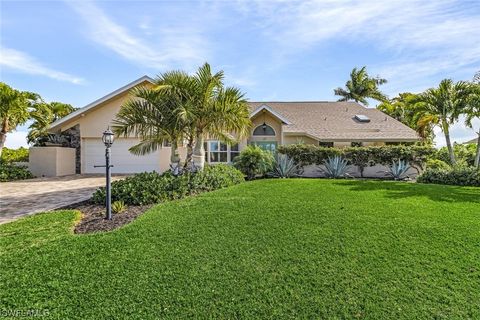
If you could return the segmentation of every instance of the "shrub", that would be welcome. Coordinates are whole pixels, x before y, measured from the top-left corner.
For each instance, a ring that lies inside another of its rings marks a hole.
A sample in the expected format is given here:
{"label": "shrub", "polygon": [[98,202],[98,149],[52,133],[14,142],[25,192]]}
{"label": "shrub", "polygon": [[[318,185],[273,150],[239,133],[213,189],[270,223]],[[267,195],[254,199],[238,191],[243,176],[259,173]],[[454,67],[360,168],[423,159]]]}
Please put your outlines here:
{"label": "shrub", "polygon": [[117,200],[112,203],[112,207],[111,208],[113,213],[116,214],[122,213],[122,212],[126,210],[126,206],[124,202],[124,201]]}
{"label": "shrub", "polygon": [[285,178],[296,177],[301,172],[299,165],[295,164],[294,160],[290,158],[284,154],[277,154],[274,162],[272,170],[269,174],[270,176],[278,178]]}
{"label": "shrub", "polygon": [[332,178],[341,178],[347,176],[348,162],[346,159],[340,156],[333,156],[335,157],[330,157],[326,160],[324,160],[324,165],[325,169],[320,169],[327,177]]}
{"label": "shrub", "polygon": [[[243,174],[232,166],[219,164],[214,166],[207,166],[202,170],[195,173],[187,172],[177,176],[173,175],[171,171],[167,171],[162,174],[154,172],[136,174],[123,180],[114,181],[112,184],[112,201],[116,201],[120,200],[129,205],[141,205],[158,203],[170,200],[185,198],[186,196],[214,190],[234,185],[244,181]],[[105,188],[103,187],[96,190],[92,197],[92,201],[100,204],[105,202]]]}
{"label": "shrub", "polygon": [[23,162],[28,162],[29,160],[29,151],[27,148],[21,147],[17,149],[11,149],[3,147],[1,157],[1,161],[2,163]]}
{"label": "shrub", "polygon": [[395,180],[403,180],[409,177],[406,174],[407,172],[411,167],[407,161],[399,160],[398,161],[394,161],[388,168],[390,169],[387,171],[385,171],[386,174]]}
{"label": "shrub", "polygon": [[447,163],[441,160],[435,159],[429,159],[426,163],[426,167],[427,169],[444,170],[450,170],[451,168],[451,166]]}
{"label": "shrub", "polygon": [[196,193],[215,190],[232,186],[240,183],[245,181],[243,173],[236,169],[230,165],[224,164],[218,164],[211,166],[207,166],[202,170],[193,175],[192,184],[192,189]]}
{"label": "shrub", "polygon": [[393,161],[403,160],[408,161],[412,167],[419,169],[423,169],[425,162],[436,152],[435,149],[429,146],[413,145],[377,146],[346,148],[343,149],[320,147],[313,145],[293,145],[279,146],[279,153],[285,154],[294,159],[296,163],[302,166],[309,165],[318,165],[330,157],[341,156],[345,157],[349,163],[360,167],[361,173],[365,167],[379,164],[389,166]]}
{"label": "shrub", "polygon": [[[466,162],[469,166],[473,166],[475,158],[476,152],[476,144],[466,144],[468,145],[460,144],[454,144],[453,148],[454,152],[457,162],[460,161]],[[451,163],[447,147],[441,147],[432,157],[433,159],[437,159],[442,161],[448,164],[452,164]]]}
{"label": "shrub", "polygon": [[0,181],[3,182],[18,180],[29,179],[34,178],[34,177],[30,171],[26,167],[22,166],[16,166],[12,164],[4,163],[0,163]]}
{"label": "shrub", "polygon": [[437,169],[427,168],[421,175],[417,177],[417,182],[424,183],[444,184],[448,185],[471,186],[476,186],[480,187],[480,169],[472,167],[457,166],[447,170],[441,169]]}
{"label": "shrub", "polygon": [[249,145],[245,149],[241,151],[240,155],[235,158],[234,165],[239,170],[244,173],[248,180],[251,180],[257,177],[264,175],[271,170],[274,161],[273,156],[270,152],[263,150],[257,146]]}

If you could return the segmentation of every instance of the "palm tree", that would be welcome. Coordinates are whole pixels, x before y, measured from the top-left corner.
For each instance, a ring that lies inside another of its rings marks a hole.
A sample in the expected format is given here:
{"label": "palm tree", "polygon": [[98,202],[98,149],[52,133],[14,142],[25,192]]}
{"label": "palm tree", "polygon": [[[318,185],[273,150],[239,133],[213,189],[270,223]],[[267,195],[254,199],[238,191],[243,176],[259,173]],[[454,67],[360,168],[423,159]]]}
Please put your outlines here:
{"label": "palm tree", "polygon": [[43,138],[47,137],[50,124],[67,115],[76,110],[73,106],[59,102],[55,102],[47,103],[42,102],[35,105],[30,112],[30,117],[33,121],[29,128],[29,132],[27,136],[27,141],[30,143],[39,142]]}
{"label": "palm tree", "polygon": [[134,88],[130,93],[134,96],[123,104],[114,121],[113,129],[116,135],[128,137],[133,134],[135,136],[140,137],[140,143],[130,148],[130,152],[137,155],[144,155],[155,151],[167,143],[171,143],[171,155],[170,160],[172,164],[177,165],[180,160],[178,153],[178,146],[185,136],[188,128],[187,118],[188,106],[190,102],[190,93],[192,90],[192,81],[188,74],[181,71],[171,71],[160,75],[156,81],[156,87],[153,88],[143,87]]}
{"label": "palm tree", "polygon": [[450,126],[457,121],[459,116],[463,110],[466,110],[471,92],[471,87],[469,83],[464,81],[460,81],[455,83],[450,79],[445,79],[440,82],[438,88],[431,88],[420,94],[419,99],[421,106],[419,110],[420,114],[420,121],[426,121],[439,126],[444,134],[449,155],[452,164],[456,163],[455,157],[450,137]]}
{"label": "palm tree", "polygon": [[204,141],[207,135],[212,138],[217,138],[228,143],[232,143],[236,139],[229,134],[232,133],[238,138],[247,136],[251,125],[249,114],[249,108],[243,93],[238,89],[234,87],[224,87],[223,83],[224,75],[222,70],[212,75],[210,64],[206,63],[201,66],[193,77],[194,85],[190,117],[190,122],[195,134],[195,145],[193,153],[193,158],[194,162],[199,168],[203,168],[205,159]]}
{"label": "palm tree", "polygon": [[334,89],[334,94],[342,97],[337,101],[348,101],[353,100],[361,103],[368,106],[368,98],[376,100],[382,102],[387,101],[387,96],[381,92],[377,87],[387,82],[387,80],[378,77],[374,78],[370,77],[367,72],[366,65],[359,70],[356,68],[353,69],[350,75],[350,79],[346,83],[346,88],[340,88]]}
{"label": "palm tree", "polygon": [[[473,128],[473,119],[480,119],[480,82],[476,83],[472,83],[471,87],[472,91],[470,96],[468,105],[465,111],[465,125],[470,128]],[[480,167],[480,128],[477,133],[478,137],[477,142],[476,154],[474,162],[474,166],[478,168]],[[478,74],[480,79],[480,71]]]}
{"label": "palm tree", "polygon": [[473,82],[476,83],[480,84],[480,71],[477,71],[473,78]]}
{"label": "palm tree", "polygon": [[433,118],[426,117],[422,117],[422,115],[419,111],[420,107],[419,100],[419,95],[407,92],[405,93],[401,93],[396,97],[388,101],[383,102],[377,106],[377,109],[389,115],[395,119],[403,123],[416,131],[421,138],[425,141],[432,141],[434,133],[433,130],[434,124],[431,122]]}
{"label": "palm tree", "polygon": [[7,134],[13,130],[19,125],[24,124],[29,118],[29,110],[33,105],[37,103],[40,99],[38,95],[30,92],[24,92],[14,89],[2,82],[0,82],[0,155],[1,155],[6,139]]}

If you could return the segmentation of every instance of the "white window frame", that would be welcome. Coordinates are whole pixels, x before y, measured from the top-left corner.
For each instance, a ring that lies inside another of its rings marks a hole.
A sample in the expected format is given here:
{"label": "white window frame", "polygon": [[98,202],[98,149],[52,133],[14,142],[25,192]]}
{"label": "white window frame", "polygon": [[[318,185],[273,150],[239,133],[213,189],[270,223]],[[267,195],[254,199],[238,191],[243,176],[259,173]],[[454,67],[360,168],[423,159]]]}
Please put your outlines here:
{"label": "white window frame", "polygon": [[[208,140],[206,141],[205,142],[206,146],[205,151],[205,162],[209,164],[218,164],[220,163],[227,164],[232,162],[232,153],[236,153],[238,154],[240,153],[240,149],[238,146],[238,151],[232,150],[232,149],[230,144],[225,144],[227,147],[226,151],[220,151],[220,148],[222,143],[218,140]],[[212,152],[218,153],[222,153],[222,152],[227,154],[227,161],[211,161],[210,153],[211,153],[210,147],[211,143],[217,143],[218,145],[218,151],[214,151]]]}

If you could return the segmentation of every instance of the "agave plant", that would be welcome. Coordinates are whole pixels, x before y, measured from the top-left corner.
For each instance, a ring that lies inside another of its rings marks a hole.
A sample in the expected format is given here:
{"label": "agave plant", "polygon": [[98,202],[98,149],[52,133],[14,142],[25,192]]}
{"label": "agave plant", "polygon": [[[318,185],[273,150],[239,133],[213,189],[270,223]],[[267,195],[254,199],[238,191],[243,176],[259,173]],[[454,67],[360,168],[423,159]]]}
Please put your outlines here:
{"label": "agave plant", "polygon": [[403,180],[409,177],[406,173],[411,167],[408,161],[398,159],[400,160],[397,161],[393,161],[391,166],[390,164],[389,169],[388,171],[384,171],[385,174],[391,177],[395,180]]}
{"label": "agave plant", "polygon": [[293,159],[284,154],[276,154],[275,161],[272,170],[269,174],[270,176],[280,178],[288,178],[298,176],[300,173],[300,166],[295,163]]}
{"label": "agave plant", "polygon": [[328,159],[324,161],[324,165],[325,169],[320,168],[320,171],[324,173],[327,177],[332,178],[339,178],[349,176],[347,172],[348,166],[348,160],[340,156],[335,156],[333,157],[328,157]]}

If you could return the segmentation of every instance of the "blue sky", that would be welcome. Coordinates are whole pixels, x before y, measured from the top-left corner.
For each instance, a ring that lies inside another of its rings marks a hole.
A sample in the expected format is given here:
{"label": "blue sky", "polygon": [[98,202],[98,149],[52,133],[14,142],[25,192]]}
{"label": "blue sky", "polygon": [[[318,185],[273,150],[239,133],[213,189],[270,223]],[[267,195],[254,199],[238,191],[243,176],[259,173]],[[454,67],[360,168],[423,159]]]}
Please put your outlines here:
{"label": "blue sky", "polygon": [[[216,69],[224,69],[227,83],[241,87],[250,100],[336,100],[332,89],[345,84],[352,67],[366,65],[371,75],[380,75],[390,81],[381,88],[391,97],[403,91],[418,92],[438,84],[441,79],[469,80],[480,67],[480,1],[442,0],[334,1],[34,1],[0,1],[0,80],[16,88],[37,92],[47,101],[60,101],[81,107],[145,74],[153,76],[163,71],[180,68],[192,72],[206,60]],[[6,145],[12,147],[25,145],[26,126],[8,135]],[[454,140],[464,141],[474,136],[474,132],[459,123],[453,129]],[[439,133],[438,145],[445,144]]]}

